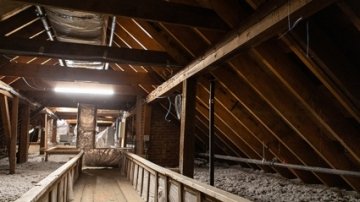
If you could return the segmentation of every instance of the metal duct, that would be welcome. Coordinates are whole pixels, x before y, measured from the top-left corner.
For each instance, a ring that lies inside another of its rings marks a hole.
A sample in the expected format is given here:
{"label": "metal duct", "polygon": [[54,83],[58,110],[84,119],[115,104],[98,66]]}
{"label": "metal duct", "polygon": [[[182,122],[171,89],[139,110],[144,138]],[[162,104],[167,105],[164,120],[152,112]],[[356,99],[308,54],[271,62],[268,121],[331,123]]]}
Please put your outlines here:
{"label": "metal duct", "polygon": [[[113,42],[113,38],[116,25],[116,18],[114,15],[112,18],[111,30],[109,42],[108,46],[111,47]],[[110,63],[106,63],[104,69],[107,70],[108,70],[109,64]]]}
{"label": "metal duct", "polygon": [[[106,45],[106,39],[107,17],[103,15],[84,12],[67,10],[58,8],[50,7],[45,8],[47,16],[54,31],[57,41],[76,43],[95,45]],[[65,60],[66,66],[71,67],[75,67],[95,69],[103,69],[105,64],[103,62],[85,61],[69,60]]]}
{"label": "metal duct", "polygon": [[[54,41],[54,38],[51,32],[50,27],[48,24],[46,17],[44,14],[44,13],[41,7],[40,6],[36,6],[36,9],[40,18],[45,29],[50,41]],[[61,59],[59,59],[59,62],[61,66],[64,66],[65,65],[63,60]]]}

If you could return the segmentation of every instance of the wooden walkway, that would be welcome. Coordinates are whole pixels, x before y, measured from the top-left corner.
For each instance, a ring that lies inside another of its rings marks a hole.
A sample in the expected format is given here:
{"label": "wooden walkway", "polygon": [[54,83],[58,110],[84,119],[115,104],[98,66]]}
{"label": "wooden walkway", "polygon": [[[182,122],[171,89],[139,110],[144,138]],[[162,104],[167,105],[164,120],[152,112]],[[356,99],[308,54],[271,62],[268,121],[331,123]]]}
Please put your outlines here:
{"label": "wooden walkway", "polygon": [[120,176],[120,169],[102,168],[90,168],[84,169],[79,179],[76,183],[74,187],[74,202],[125,202],[127,201],[132,202],[143,201],[127,179],[124,177]]}

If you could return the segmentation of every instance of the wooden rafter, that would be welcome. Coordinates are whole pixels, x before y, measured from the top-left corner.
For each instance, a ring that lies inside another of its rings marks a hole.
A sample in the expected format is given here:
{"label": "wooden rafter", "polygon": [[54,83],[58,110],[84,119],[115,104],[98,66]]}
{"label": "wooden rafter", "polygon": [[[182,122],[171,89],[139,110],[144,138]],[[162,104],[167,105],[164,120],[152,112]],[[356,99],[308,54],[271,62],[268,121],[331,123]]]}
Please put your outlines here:
{"label": "wooden rafter", "polygon": [[[257,151],[258,150],[262,149],[262,146],[257,144],[259,143],[263,144],[263,147],[266,147],[270,155],[266,154],[263,158],[271,159],[276,158],[281,161],[292,162],[300,165],[300,162],[292,153],[270,134],[266,130],[266,129],[252,119],[250,114],[248,116],[246,110],[236,106],[239,105],[231,103],[231,96],[224,93],[225,89],[219,89],[220,85],[215,92],[216,96],[216,105],[218,109],[217,112],[224,119],[229,119],[233,121],[226,121],[232,128],[243,129],[240,133],[242,137],[247,139],[246,142],[256,147]],[[304,172],[300,172],[295,170],[291,170],[294,175],[301,179],[305,182],[312,183],[318,182],[316,178],[311,174]],[[206,98],[208,89],[201,83],[202,89],[197,91],[205,95],[201,96]],[[202,102],[206,102],[205,98]]]}
{"label": "wooden rafter", "polygon": [[25,10],[12,17],[2,21],[0,21],[0,25],[1,29],[0,32],[0,36],[3,36],[8,33],[31,22],[35,19],[37,18],[34,14],[34,10],[33,10],[30,8],[29,8]]}
{"label": "wooden rafter", "polygon": [[[255,43],[259,43],[266,38],[268,38],[280,30],[284,30],[286,26],[285,19],[287,19],[288,15],[297,16],[301,13],[304,18],[320,10],[333,2],[334,0],[329,1],[321,0],[316,1],[308,0],[304,1],[292,0],[276,9],[263,18],[258,20],[259,16],[254,15],[253,18],[249,20],[252,24],[245,27],[241,27],[236,30],[234,34],[226,38],[222,42],[188,65],[171,78],[158,87],[148,95],[146,101],[150,102],[154,100],[179,84],[186,79],[200,72],[206,68],[232,56],[235,52],[235,51]],[[258,15],[265,15],[262,13]]]}
{"label": "wooden rafter", "polygon": [[[293,34],[293,37],[284,37],[282,39],[306,66],[322,83],[350,115],[360,123],[360,113],[355,96],[357,96],[348,91],[352,91],[351,85],[348,85],[346,80],[340,79],[340,74],[342,78],[345,71],[351,69],[356,70],[356,66],[351,66],[342,53],[341,53],[329,44],[330,40],[324,39],[327,37],[322,35],[315,27],[312,31],[312,36],[318,38],[312,44],[308,54],[312,56],[307,58],[306,45],[299,33]],[[356,71],[346,73],[350,76],[349,80],[353,81],[356,80]],[[347,67],[345,68],[338,68],[340,67]]]}
{"label": "wooden rafter", "polygon": [[[215,123],[219,124],[219,122],[222,122],[223,127],[227,127],[231,131],[232,131],[235,136],[232,137],[232,140],[238,138],[242,140],[257,156],[256,159],[265,158],[262,148],[262,144],[259,139],[253,136],[246,126],[245,126],[231,115],[229,111],[224,108],[217,100],[215,103],[216,106],[215,111]],[[199,85],[198,90],[197,101],[207,108],[208,108],[208,94],[207,90],[203,85]],[[281,174],[282,176],[291,178],[294,175],[290,171],[286,169],[282,169],[274,168],[277,172]],[[273,159],[274,155],[273,151],[266,150],[266,158]],[[201,112],[206,116],[205,111]],[[310,178],[309,179],[311,182]]]}
{"label": "wooden rafter", "polygon": [[259,58],[259,61],[263,61],[265,65],[283,84],[305,107],[314,117],[317,122],[323,127],[325,131],[339,141],[356,160],[360,162],[360,150],[358,143],[360,140],[357,129],[352,125],[339,113],[334,110],[335,106],[325,100],[323,96],[312,96],[321,94],[318,92],[316,86],[312,84],[311,80],[306,77],[288,58],[287,56],[282,53],[276,43],[272,43],[270,42],[253,49],[253,53]]}
{"label": "wooden rafter", "polygon": [[147,65],[170,67],[179,67],[179,65],[175,64],[171,58],[166,53],[157,51],[150,51],[134,49],[110,47],[80,44],[61,42],[33,40],[2,37],[0,40],[0,53],[7,54],[20,55],[43,56],[66,59],[79,60],[86,60],[104,62],[115,62],[120,64]]}
{"label": "wooden rafter", "polygon": [[[255,90],[277,113],[294,131],[312,146],[315,151],[329,164],[334,168],[352,170],[355,166],[343,152],[336,143],[331,140],[324,135],[319,135],[320,127],[313,122],[311,120],[300,105],[279,83],[275,81],[261,69],[257,63],[245,55],[240,55],[230,62],[231,63],[233,70]],[[360,183],[353,178],[347,177],[343,178],[355,189],[360,189]],[[283,99],[277,99],[281,97]]]}
{"label": "wooden rafter", "polygon": [[78,10],[98,13],[114,15],[157,22],[157,21],[186,26],[192,26],[213,29],[218,29],[223,30],[228,28],[226,25],[212,10],[203,8],[184,5],[158,0],[146,1],[148,0],[130,0],[122,1],[110,0],[102,1],[92,0],[84,2],[80,2],[68,0],[59,1],[53,0],[20,0],[23,2],[34,4],[38,4],[46,6],[51,6],[64,8],[74,10]]}
{"label": "wooden rafter", "polygon": [[[215,128],[215,132],[221,134],[223,134],[226,139],[228,139],[228,141],[233,142],[236,147],[245,154],[248,158],[259,159],[261,158],[261,156],[248,146],[248,144],[241,139],[238,134],[227,125],[217,116],[215,116],[215,124],[216,122]],[[196,109],[198,113],[204,120],[208,121],[208,108],[201,102],[197,102],[196,107]],[[263,166],[260,165],[258,166],[262,169],[266,172],[273,172],[275,171],[271,168],[267,166]]]}
{"label": "wooden rafter", "polygon": [[[259,123],[257,127],[260,129],[264,127],[268,131],[262,131],[265,133],[270,133],[269,136],[273,136],[280,142],[304,164],[307,165],[323,167],[328,167],[325,161],[313,158],[317,155],[314,150],[289,127],[286,124],[279,116],[277,116],[275,111],[253,91],[247,83],[235,76],[235,72],[231,71],[231,69],[223,67],[225,68],[215,70],[212,75],[219,81],[219,84],[228,90],[229,97],[233,96],[238,102],[239,108],[244,108],[248,113],[252,115],[252,117],[243,117],[242,120],[246,119],[250,120],[254,119]],[[340,184],[341,179],[337,177],[321,174],[316,174],[323,183],[332,186]],[[232,111],[239,116],[239,113],[236,113],[237,110],[235,106]],[[265,143],[270,145],[275,143],[270,141]],[[216,94],[222,93],[220,92]]]}

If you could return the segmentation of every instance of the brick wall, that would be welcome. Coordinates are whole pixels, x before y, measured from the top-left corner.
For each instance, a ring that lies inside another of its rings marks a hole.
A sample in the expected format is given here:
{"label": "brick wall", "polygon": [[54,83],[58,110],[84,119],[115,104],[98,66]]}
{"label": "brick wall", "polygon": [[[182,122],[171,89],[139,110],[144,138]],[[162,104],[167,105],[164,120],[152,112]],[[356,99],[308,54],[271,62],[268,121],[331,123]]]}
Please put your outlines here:
{"label": "brick wall", "polygon": [[179,140],[180,128],[179,121],[175,120],[168,122],[165,120],[166,110],[162,108],[159,104],[152,104],[151,116],[150,137],[148,153],[148,159],[153,162],[159,165],[166,167],[178,167],[179,153]]}

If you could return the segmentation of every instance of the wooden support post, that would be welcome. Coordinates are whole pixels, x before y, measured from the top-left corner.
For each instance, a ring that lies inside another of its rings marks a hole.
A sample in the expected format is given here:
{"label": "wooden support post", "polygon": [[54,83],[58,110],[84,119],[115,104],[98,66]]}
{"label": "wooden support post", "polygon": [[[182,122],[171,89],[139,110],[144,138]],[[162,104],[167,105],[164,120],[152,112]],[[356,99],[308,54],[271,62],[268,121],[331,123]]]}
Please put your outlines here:
{"label": "wooden support post", "polygon": [[30,114],[30,107],[28,104],[24,104],[21,108],[21,122],[19,146],[18,153],[18,163],[23,163],[27,162],[28,158],[28,152],[29,138],[29,134]]}
{"label": "wooden support post", "polygon": [[137,96],[136,107],[136,135],[136,146],[135,144],[136,150],[136,154],[141,155],[145,154],[144,153],[144,142],[143,129],[142,125],[143,121],[142,110],[143,112],[142,98],[139,96]]}
{"label": "wooden support post", "polygon": [[119,123],[120,127],[120,147],[125,147],[126,143],[126,121],[127,120],[123,119],[124,120]]}
{"label": "wooden support post", "polygon": [[147,104],[145,104],[144,107],[144,112],[143,121],[144,126],[143,130],[144,142],[144,153],[146,158],[147,158],[149,146],[150,137],[151,127],[151,119],[152,109],[151,105]]}
{"label": "wooden support post", "polygon": [[6,143],[8,151],[10,150],[10,140],[11,132],[10,115],[8,101],[8,100],[7,96],[3,95],[1,95],[0,98],[2,122],[4,130],[5,143]]}
{"label": "wooden support post", "polygon": [[10,169],[10,174],[15,174],[16,162],[16,151],[17,135],[18,117],[18,113],[19,99],[18,97],[14,97],[12,101],[11,118],[11,128],[10,147],[10,153],[9,157]]}
{"label": "wooden support post", "polygon": [[214,186],[214,150],[213,152],[214,146],[214,114],[215,108],[214,110],[214,105],[215,99],[214,101],[215,87],[215,82],[216,81],[212,80],[210,82],[210,86],[209,105],[209,177],[210,177],[209,181],[211,186]]}
{"label": "wooden support post", "polygon": [[47,148],[47,125],[48,121],[47,120],[48,118],[46,113],[42,118],[41,123],[41,131],[40,135],[41,133],[40,142],[40,154],[44,154],[44,153]]}
{"label": "wooden support post", "polygon": [[57,143],[57,138],[56,140],[57,134],[57,119],[52,119],[52,125],[51,123],[52,128],[51,128],[52,130],[51,135],[52,133],[51,141],[55,146]]}
{"label": "wooden support post", "polygon": [[195,128],[194,123],[195,119],[196,93],[196,82],[197,84],[196,78],[189,78],[183,82],[182,103],[181,117],[180,134],[180,142],[179,163],[179,167],[180,173],[184,175],[193,178],[194,162],[194,132]]}

